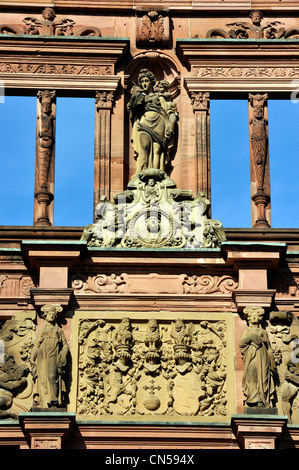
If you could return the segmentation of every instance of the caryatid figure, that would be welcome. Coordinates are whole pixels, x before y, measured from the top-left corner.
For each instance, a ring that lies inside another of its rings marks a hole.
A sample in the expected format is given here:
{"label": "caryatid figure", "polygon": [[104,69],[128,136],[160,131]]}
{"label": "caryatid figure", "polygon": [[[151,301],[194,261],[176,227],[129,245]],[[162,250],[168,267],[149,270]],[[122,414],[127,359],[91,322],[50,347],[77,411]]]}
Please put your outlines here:
{"label": "caryatid figure", "polygon": [[64,403],[64,399],[63,395],[65,391],[64,374],[69,350],[66,338],[61,327],[57,325],[58,314],[62,311],[62,307],[58,305],[46,305],[41,308],[42,316],[45,320],[45,324],[35,343],[31,353],[30,363],[31,363],[33,379],[36,381],[37,388],[36,393],[37,403],[39,407],[44,408],[61,407]]}
{"label": "caryatid figure", "polygon": [[262,323],[264,312],[264,308],[254,307],[248,307],[244,309],[244,313],[247,317],[248,326],[245,330],[240,341],[239,345],[244,366],[243,371],[243,378],[242,385],[245,398],[244,402],[245,406],[249,407],[268,408],[273,406],[273,399],[275,391],[274,378],[276,367],[268,336],[266,330],[262,327]]}

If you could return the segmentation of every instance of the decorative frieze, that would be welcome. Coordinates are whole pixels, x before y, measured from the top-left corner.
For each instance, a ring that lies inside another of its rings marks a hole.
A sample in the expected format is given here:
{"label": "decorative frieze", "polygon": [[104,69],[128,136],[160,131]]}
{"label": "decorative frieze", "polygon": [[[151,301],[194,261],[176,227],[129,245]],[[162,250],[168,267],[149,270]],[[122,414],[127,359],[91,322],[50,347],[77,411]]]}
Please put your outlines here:
{"label": "decorative frieze", "polygon": [[19,62],[21,63],[15,62],[0,62],[0,73],[13,74],[26,74],[59,75],[86,75],[91,76],[112,75],[113,71],[113,65],[83,65],[64,63],[66,64],[48,63],[41,63],[35,62],[29,63]]}
{"label": "decorative frieze", "polygon": [[280,66],[276,67],[254,66],[237,66],[233,67],[229,66],[194,66],[192,69],[192,75],[199,78],[226,78],[230,79],[235,78],[241,79],[256,78],[285,78],[294,79],[299,78],[299,67],[282,67]]}

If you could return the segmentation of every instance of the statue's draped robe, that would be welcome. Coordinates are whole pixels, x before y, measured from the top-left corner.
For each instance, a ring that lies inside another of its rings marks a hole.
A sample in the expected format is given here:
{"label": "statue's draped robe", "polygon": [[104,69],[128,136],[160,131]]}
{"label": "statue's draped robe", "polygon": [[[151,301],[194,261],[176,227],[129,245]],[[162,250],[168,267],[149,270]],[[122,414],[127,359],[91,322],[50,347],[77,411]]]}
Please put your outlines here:
{"label": "statue's draped robe", "polygon": [[42,331],[38,340],[38,348],[36,360],[38,378],[37,381],[37,392],[41,401],[46,406],[54,403],[61,404],[61,392],[64,391],[64,385],[60,379],[59,373],[60,359],[66,353],[68,346],[63,331],[56,325],[47,325]]}
{"label": "statue's draped robe", "polygon": [[[131,140],[137,162],[137,172],[150,168],[154,168],[153,145],[156,142],[161,148],[161,156],[160,161],[162,164],[159,169],[164,170],[169,158],[169,151],[173,143],[171,138],[170,142],[166,137],[165,132],[169,122],[169,115],[174,113],[175,110],[174,103],[166,101],[163,96],[159,97],[155,92],[148,95],[141,93],[136,93],[131,97],[130,107],[133,117],[133,127]],[[140,161],[140,156],[142,153],[140,137],[143,132],[150,136],[151,146],[149,153],[148,161]]]}
{"label": "statue's draped robe", "polygon": [[[252,406],[262,403],[265,407],[270,407],[270,399],[275,389],[273,379],[271,372],[271,359],[269,353],[269,343],[267,333],[260,328],[248,327],[244,332],[239,345],[241,352],[244,366],[242,386],[245,397],[245,405]],[[262,344],[258,347],[258,342],[254,342],[254,338],[259,338],[262,340]]]}

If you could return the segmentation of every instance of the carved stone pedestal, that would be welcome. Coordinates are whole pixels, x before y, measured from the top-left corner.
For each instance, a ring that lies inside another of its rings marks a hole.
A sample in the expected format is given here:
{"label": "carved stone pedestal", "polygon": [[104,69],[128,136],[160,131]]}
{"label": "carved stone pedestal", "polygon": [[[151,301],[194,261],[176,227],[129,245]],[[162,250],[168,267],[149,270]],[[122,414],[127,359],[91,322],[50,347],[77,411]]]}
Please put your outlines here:
{"label": "carved stone pedestal", "polygon": [[287,421],[287,416],[259,415],[232,415],[232,429],[233,429],[240,447],[244,449],[274,449],[280,447],[280,440],[282,436],[283,429]]}
{"label": "carved stone pedestal", "polygon": [[57,412],[33,412],[31,413],[20,413],[19,417],[30,448],[33,449],[61,449],[64,441],[74,421],[75,417],[75,413]]}
{"label": "carved stone pedestal", "polygon": [[252,199],[256,206],[257,210],[257,217],[255,222],[253,226],[253,228],[270,228],[270,225],[267,220],[266,215],[266,209],[270,201],[270,196],[267,194],[261,189],[256,194],[252,196]]}
{"label": "carved stone pedestal", "polygon": [[54,197],[53,194],[46,189],[41,189],[35,193],[35,197],[37,202],[38,202],[39,211],[36,222],[36,225],[50,226],[52,225],[49,219],[48,212],[48,207],[53,200]]}

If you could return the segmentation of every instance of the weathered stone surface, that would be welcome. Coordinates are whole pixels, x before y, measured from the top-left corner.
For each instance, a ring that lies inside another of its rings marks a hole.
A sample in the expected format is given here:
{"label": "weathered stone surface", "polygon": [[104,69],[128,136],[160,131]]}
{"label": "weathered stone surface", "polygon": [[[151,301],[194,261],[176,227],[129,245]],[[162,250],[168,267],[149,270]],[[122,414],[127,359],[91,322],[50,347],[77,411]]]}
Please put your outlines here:
{"label": "weathered stone surface", "polygon": [[87,241],[88,246],[151,247],[188,248],[203,247],[212,248],[221,246],[221,241],[225,241],[225,236],[221,222],[216,220],[208,219],[206,214],[210,203],[201,192],[197,197],[193,198],[189,191],[184,191],[177,189],[174,181],[169,178],[163,170],[147,169],[135,176],[130,182],[126,191],[114,197],[114,204],[103,199],[98,205],[96,209],[98,221],[84,229],[81,239]]}

